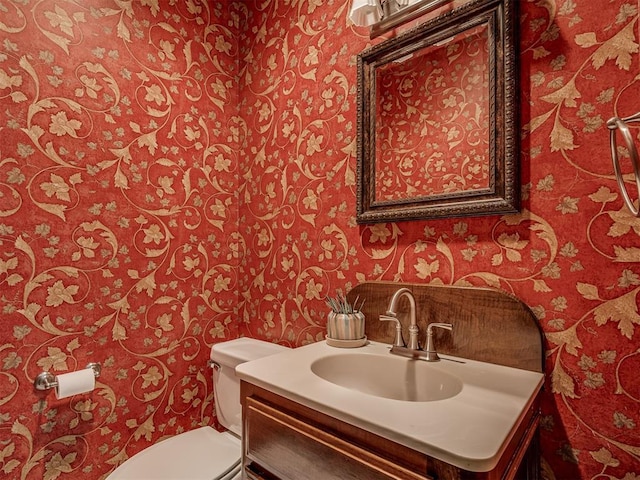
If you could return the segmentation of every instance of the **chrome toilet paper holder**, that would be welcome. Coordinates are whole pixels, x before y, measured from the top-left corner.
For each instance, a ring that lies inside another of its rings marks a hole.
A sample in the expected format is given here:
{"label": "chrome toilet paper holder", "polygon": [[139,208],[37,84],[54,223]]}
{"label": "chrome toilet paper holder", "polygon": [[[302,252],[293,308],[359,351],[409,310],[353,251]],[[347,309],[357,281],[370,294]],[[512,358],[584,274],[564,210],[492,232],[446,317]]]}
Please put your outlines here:
{"label": "chrome toilet paper holder", "polygon": [[[54,388],[59,384],[55,375],[49,372],[44,371],[37,375],[34,381],[34,388],[39,391],[49,390]],[[101,371],[101,364],[92,362],[86,365],[86,368],[92,369],[94,374],[95,378],[99,378]]]}

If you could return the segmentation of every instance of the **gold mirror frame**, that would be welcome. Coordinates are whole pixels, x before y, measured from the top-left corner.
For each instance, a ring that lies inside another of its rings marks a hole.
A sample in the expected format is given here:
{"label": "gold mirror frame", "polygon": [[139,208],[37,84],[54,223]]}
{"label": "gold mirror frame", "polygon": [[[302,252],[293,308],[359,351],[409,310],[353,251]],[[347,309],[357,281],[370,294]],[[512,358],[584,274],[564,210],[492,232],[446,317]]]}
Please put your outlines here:
{"label": "gold mirror frame", "polygon": [[[358,56],[357,209],[356,221],[361,224],[449,217],[493,215],[519,212],[519,165],[517,109],[518,105],[517,84],[516,28],[517,24],[516,0],[473,0],[466,4],[366,50]],[[378,102],[376,79],[378,70],[409,57],[425,48],[438,46],[461,33],[486,26],[488,47],[488,100],[487,104],[489,120],[488,137],[488,188],[395,199],[376,199],[376,110]]]}

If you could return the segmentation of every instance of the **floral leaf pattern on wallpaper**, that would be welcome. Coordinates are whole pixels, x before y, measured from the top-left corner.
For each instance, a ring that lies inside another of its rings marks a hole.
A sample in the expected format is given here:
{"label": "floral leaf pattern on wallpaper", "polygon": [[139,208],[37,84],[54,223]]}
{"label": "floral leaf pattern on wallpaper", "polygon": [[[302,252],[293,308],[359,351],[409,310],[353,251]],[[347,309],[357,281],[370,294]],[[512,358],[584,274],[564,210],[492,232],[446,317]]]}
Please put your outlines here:
{"label": "floral leaf pattern on wallpaper", "polygon": [[[629,115],[639,110],[638,5],[630,0],[579,2],[546,0],[519,2],[523,212],[512,216],[357,226],[353,219],[353,185],[347,182],[351,170],[341,153],[349,152],[352,165],[355,109],[352,96],[332,108],[323,102],[322,80],[341,68],[346,73],[350,92],[355,93],[355,56],[370,44],[366,30],[352,27],[345,19],[342,5],[320,7],[300,1],[290,6],[268,1],[252,11],[242,41],[243,57],[251,60],[243,74],[242,106],[248,125],[245,153],[252,163],[241,184],[244,201],[240,230],[259,254],[248,258],[240,284],[245,331],[250,335],[299,344],[323,339],[322,297],[368,279],[495,287],[514,293],[531,306],[539,319],[546,338],[548,386],[544,401],[543,440],[545,478],[634,478],[640,474],[637,436],[638,412],[637,381],[631,372],[638,367],[636,320],[639,300],[637,221],[623,207],[610,167],[606,119],[614,114]],[[331,258],[324,255],[330,250],[341,254]],[[312,136],[322,141],[304,145]],[[344,41],[354,34],[361,42]]]}
{"label": "floral leaf pattern on wallpaper", "polygon": [[376,198],[384,201],[438,195],[461,191],[489,189],[488,145],[489,118],[488,114],[489,92],[487,29],[477,27],[449,39],[445,45],[436,45],[414,54],[409,59],[401,58],[378,70],[376,81],[378,96],[376,123]]}
{"label": "floral leaf pattern on wallpaper", "polygon": [[[210,344],[238,333],[232,321],[237,302],[234,286],[244,245],[234,227],[237,217],[237,148],[241,125],[237,112],[237,5],[200,2],[45,2],[1,2],[0,100],[3,112],[0,124],[0,302],[3,313],[0,356],[3,381],[0,391],[0,470],[10,478],[98,478],[150,442],[201,424],[213,424],[210,374],[205,367]],[[52,394],[35,394],[31,382],[41,370],[59,373],[81,369],[90,361],[101,361],[103,372],[92,394],[56,401]]]}
{"label": "floral leaf pattern on wallpaper", "polygon": [[[324,297],[370,279],[498,287],[519,296],[535,311],[545,335],[548,383],[543,402],[542,441],[544,479],[628,479],[640,476],[638,433],[638,306],[640,299],[638,224],[623,207],[610,167],[606,118],[640,111],[638,4],[629,0],[582,2],[548,0],[519,2],[523,211],[518,215],[358,226],[355,222],[356,55],[372,43],[365,29],[354,27],[347,18],[349,3],[311,0],[248,2],[194,2],[125,1],[73,2],[0,0],[0,309],[0,470],[9,478],[98,478],[153,441],[204,424],[214,425],[210,373],[204,366],[211,343],[242,334],[296,346],[324,339],[326,317]],[[93,393],[59,401],[34,393],[30,382],[43,368],[62,373],[96,360],[102,361],[103,373]]]}

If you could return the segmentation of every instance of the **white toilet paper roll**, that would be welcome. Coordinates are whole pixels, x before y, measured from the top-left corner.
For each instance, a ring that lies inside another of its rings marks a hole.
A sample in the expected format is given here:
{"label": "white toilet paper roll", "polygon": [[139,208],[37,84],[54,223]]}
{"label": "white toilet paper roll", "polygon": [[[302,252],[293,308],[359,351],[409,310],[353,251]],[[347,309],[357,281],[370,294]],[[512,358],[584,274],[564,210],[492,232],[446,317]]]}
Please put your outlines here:
{"label": "white toilet paper roll", "polygon": [[55,394],[57,399],[63,399],[78,394],[85,393],[91,391],[95,388],[95,375],[93,369],[89,368],[55,376],[57,380],[57,385],[55,388]]}

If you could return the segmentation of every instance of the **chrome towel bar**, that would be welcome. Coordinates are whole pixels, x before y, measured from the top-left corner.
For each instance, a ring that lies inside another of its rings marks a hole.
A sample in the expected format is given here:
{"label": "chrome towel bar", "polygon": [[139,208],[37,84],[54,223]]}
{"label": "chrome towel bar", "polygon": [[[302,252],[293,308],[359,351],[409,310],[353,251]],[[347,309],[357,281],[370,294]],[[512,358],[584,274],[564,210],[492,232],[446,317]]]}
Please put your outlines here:
{"label": "chrome towel bar", "polygon": [[628,150],[638,193],[638,203],[640,204],[640,160],[638,155],[638,151],[634,143],[631,133],[627,124],[635,123],[636,122],[640,123],[640,112],[626,118],[613,117],[607,121],[607,126],[610,131],[610,137],[611,153],[615,175],[625,203],[627,207],[635,217],[640,218],[640,206],[636,206],[627,189],[621,169],[617,149],[617,139],[616,130],[619,130],[624,141],[625,145]]}

